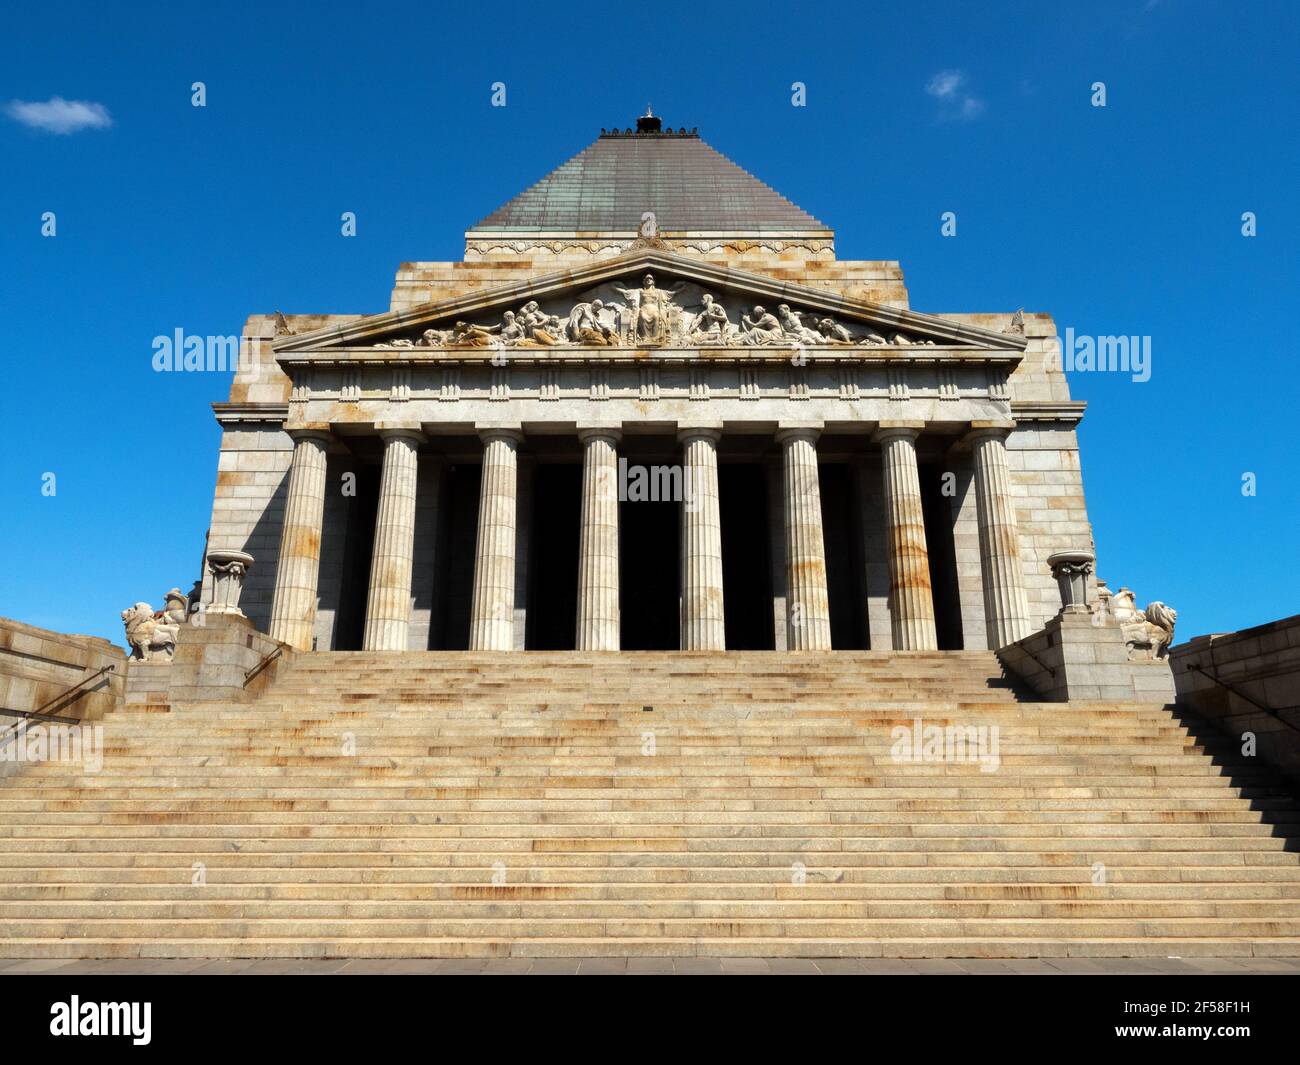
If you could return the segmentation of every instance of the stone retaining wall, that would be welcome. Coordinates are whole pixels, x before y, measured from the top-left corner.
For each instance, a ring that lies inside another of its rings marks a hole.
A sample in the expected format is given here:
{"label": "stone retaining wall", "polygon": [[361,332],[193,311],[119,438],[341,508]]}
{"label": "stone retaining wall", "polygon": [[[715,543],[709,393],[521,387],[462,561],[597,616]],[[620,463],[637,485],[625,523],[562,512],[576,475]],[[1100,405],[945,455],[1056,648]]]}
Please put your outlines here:
{"label": "stone retaining wall", "polygon": [[[111,664],[115,669],[48,707],[46,712],[80,720],[98,719],[118,704],[122,697],[125,671],[125,651],[106,639],[59,633],[0,617],[0,708],[31,713],[37,710],[77,683],[90,677],[102,668]],[[0,713],[0,728],[19,720],[17,715]]]}
{"label": "stone retaining wall", "polygon": [[1239,739],[1246,731],[1255,734],[1258,755],[1300,779],[1300,615],[1231,633],[1200,636],[1170,649],[1178,705],[1204,718],[1228,735]]}

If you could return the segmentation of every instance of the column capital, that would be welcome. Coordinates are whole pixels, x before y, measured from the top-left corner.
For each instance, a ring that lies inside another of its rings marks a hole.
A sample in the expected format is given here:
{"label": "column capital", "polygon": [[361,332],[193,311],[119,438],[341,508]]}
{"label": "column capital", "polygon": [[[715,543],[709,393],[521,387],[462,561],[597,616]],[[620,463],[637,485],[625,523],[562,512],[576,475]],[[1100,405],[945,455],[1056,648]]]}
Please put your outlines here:
{"label": "column capital", "polygon": [[517,446],[523,443],[524,435],[519,428],[503,427],[478,427],[477,431],[480,439],[485,445],[494,441],[502,440],[512,443]]}
{"label": "column capital", "polygon": [[622,428],[615,426],[579,426],[577,431],[579,440],[584,443],[590,440],[606,440],[616,445],[622,441]]}
{"label": "column capital", "polygon": [[394,422],[375,422],[375,428],[379,436],[385,440],[405,438],[410,439],[416,443],[422,443],[427,439],[418,422]]}
{"label": "column capital", "polygon": [[876,430],[872,435],[873,442],[881,442],[900,437],[908,439],[914,442],[925,428],[927,423],[920,420],[881,420]]}
{"label": "column capital", "polygon": [[676,436],[678,443],[684,443],[696,439],[705,439],[715,444],[722,438],[722,428],[718,425],[712,426],[695,426],[683,427],[679,426]]}
{"label": "column capital", "polygon": [[788,441],[805,440],[815,446],[822,432],[822,425],[817,425],[792,425],[779,427],[775,435],[775,441],[781,445]]}
{"label": "column capital", "polygon": [[972,420],[970,424],[970,429],[962,436],[961,443],[967,445],[980,439],[993,438],[1003,440],[1016,428],[1015,420],[1004,418]]}
{"label": "column capital", "polygon": [[314,439],[327,443],[332,443],[334,439],[329,422],[286,422],[283,426],[284,431],[296,442],[301,440]]}

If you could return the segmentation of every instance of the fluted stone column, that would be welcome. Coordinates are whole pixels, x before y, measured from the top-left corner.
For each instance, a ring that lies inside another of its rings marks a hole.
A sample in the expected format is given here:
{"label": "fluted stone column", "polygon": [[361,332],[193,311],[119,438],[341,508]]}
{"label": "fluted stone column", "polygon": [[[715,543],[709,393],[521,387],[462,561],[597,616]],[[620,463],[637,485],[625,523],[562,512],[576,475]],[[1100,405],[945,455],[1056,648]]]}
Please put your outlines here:
{"label": "fluted stone column", "polygon": [[1013,498],[1011,494],[1005,442],[1011,428],[1003,423],[976,423],[965,438],[973,453],[982,579],[989,648],[996,649],[1021,639],[1029,633],[1028,610]]}
{"label": "fluted stone column", "polygon": [[517,451],[523,435],[515,430],[490,429],[479,432],[485,446],[482,473],[470,631],[470,649],[507,651],[513,648],[516,535]]}
{"label": "fluted stone column", "polygon": [[679,431],[678,439],[683,445],[684,485],[689,486],[689,497],[682,504],[682,561],[680,641],[683,650],[725,650],[725,627],[716,445],[721,435],[718,429],[689,428]]}
{"label": "fluted stone column", "polygon": [[269,635],[299,650],[311,650],[316,610],[321,538],[326,482],[326,453],[331,437],[324,427],[288,429],[295,442],[284,514]]}
{"label": "fluted stone column", "polygon": [[805,428],[790,428],[779,431],[776,438],[783,448],[784,515],[787,605],[787,649],[792,650],[830,650],[831,632],[816,443],[820,430]]}
{"label": "fluted stone column", "polygon": [[894,650],[937,650],[937,637],[915,443],[923,426],[921,422],[882,423],[874,437],[881,446],[890,585],[891,628]]}
{"label": "fluted stone column", "polygon": [[424,437],[415,427],[379,426],[384,443],[383,462],[368,591],[363,649],[377,651],[405,651],[407,647],[412,602],[411,591],[418,475],[418,448]]}
{"label": "fluted stone column", "polygon": [[620,437],[618,430],[605,428],[582,429],[578,435],[584,447],[581,516],[578,603],[575,646],[577,650],[616,651],[620,648],[618,521],[619,496],[617,447]]}

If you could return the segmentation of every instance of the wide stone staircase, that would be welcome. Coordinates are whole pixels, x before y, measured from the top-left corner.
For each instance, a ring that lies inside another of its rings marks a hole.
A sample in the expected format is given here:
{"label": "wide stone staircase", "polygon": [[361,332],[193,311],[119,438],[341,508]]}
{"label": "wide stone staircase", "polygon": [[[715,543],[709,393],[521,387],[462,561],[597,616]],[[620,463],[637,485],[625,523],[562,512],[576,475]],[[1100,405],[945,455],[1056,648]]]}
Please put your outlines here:
{"label": "wide stone staircase", "polygon": [[[1271,771],[1162,706],[1020,702],[989,653],[430,654],[308,653],[257,702],[160,706],[108,715],[102,771],[55,763],[27,765],[0,781],[0,957],[426,957],[507,955],[970,956],[1300,954],[1300,865],[1297,804]],[[998,758],[977,760],[957,735],[994,737]],[[899,740],[918,734],[935,738],[926,757],[909,757]]]}

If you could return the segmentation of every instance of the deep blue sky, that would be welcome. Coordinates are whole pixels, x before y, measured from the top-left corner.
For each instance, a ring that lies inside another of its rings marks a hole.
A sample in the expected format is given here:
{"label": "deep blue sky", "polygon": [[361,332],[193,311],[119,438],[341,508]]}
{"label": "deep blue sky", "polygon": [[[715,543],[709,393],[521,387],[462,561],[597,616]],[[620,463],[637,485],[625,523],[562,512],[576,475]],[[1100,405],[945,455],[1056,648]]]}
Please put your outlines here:
{"label": "deep blue sky", "polygon": [[[218,431],[207,405],[228,394],[224,375],[156,375],[149,366],[155,334],[237,334],[248,312],[382,312],[399,261],[460,259],[466,227],[593,140],[601,126],[628,126],[649,100],[670,125],[698,126],[708,142],[835,228],[840,258],[901,259],[915,309],[925,311],[1042,310],[1081,333],[1151,335],[1155,373],[1145,385],[1114,375],[1073,375],[1072,392],[1092,405],[1082,427],[1084,476],[1103,577],[1178,608],[1180,638],[1264,622],[1300,610],[1297,546],[1297,192],[1300,188],[1296,4],[1231,2],[711,4],[654,5],[83,3],[43,2],[0,23],[0,103],[62,98],[103,104],[113,125],[60,136],[0,116],[0,301],[5,323],[0,548],[0,613],[46,627],[122,638],[118,611],[196,577],[215,477]],[[962,85],[943,101],[925,90],[940,71],[961,71]],[[940,238],[939,215],[958,212],[958,237]],[[356,211],[359,236],[341,238],[339,215]],[[489,107],[492,82],[507,83],[508,107]],[[58,237],[40,237],[42,212],[57,212]],[[191,82],[207,83],[208,107],[190,106]],[[1257,212],[1259,236],[1240,236],[1242,212]],[[807,83],[807,107],[790,106],[791,82]],[[1106,82],[1108,107],[1090,106],[1091,84]],[[1258,496],[1241,495],[1245,471],[1258,475]],[[57,496],[41,496],[44,472],[57,474]]]}

